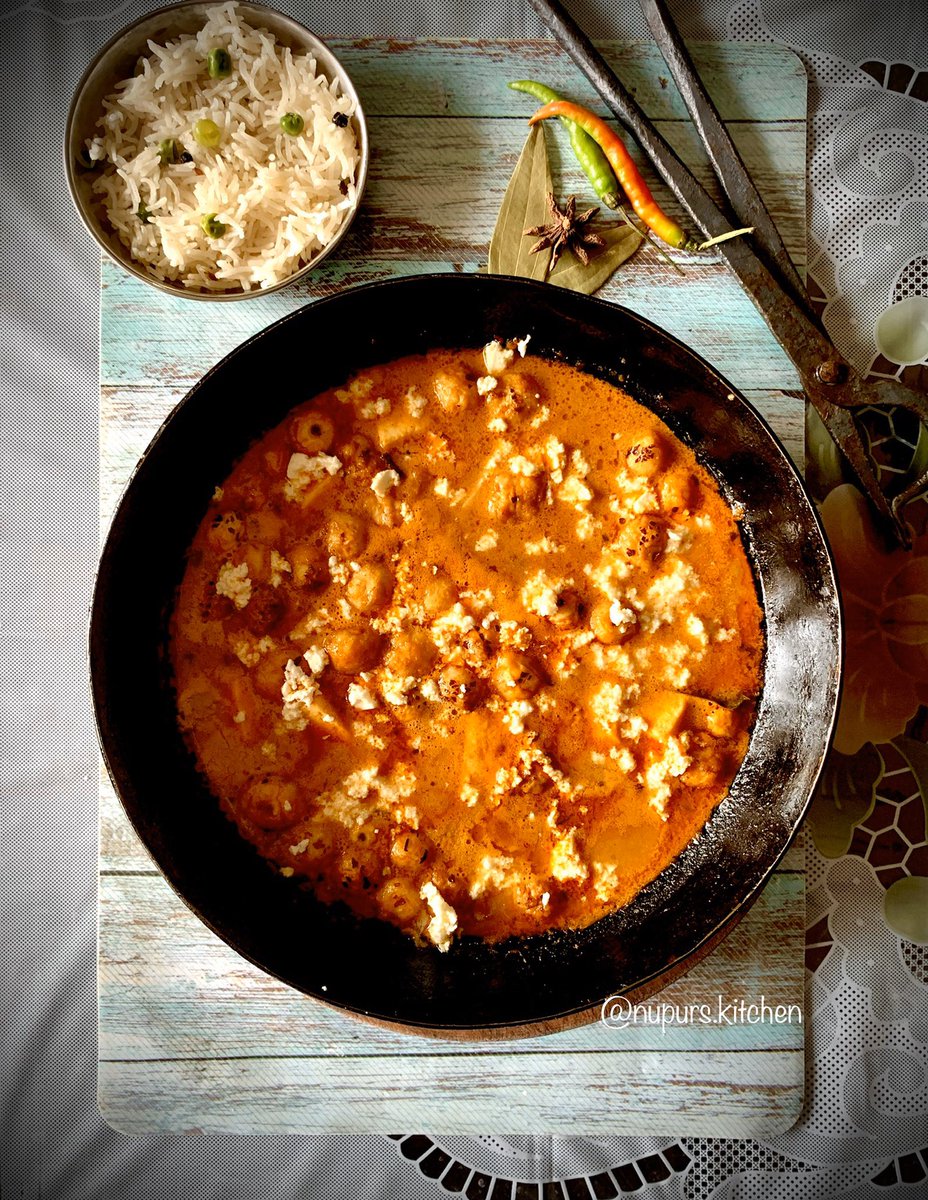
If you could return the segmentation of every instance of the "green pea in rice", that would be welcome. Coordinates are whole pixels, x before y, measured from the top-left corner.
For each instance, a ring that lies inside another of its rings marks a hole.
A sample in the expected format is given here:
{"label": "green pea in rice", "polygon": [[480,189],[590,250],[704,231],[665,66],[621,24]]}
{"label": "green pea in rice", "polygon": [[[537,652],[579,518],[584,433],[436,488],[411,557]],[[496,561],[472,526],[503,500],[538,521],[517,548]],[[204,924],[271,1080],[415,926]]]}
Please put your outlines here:
{"label": "green pea in rice", "polygon": [[[119,83],[104,103],[99,135],[86,143],[91,160],[106,163],[92,185],[110,224],[136,261],[146,265],[156,277],[195,290],[218,292],[266,288],[288,277],[332,240],[356,202],[359,149],[354,128],[333,122],[336,112],[352,113],[351,101],[317,71],[314,58],[277,45],[270,34],[247,25],[231,2],[214,8],[199,34],[180,36],[163,46],[149,41],[150,54],[140,59],[136,75]],[[228,77],[210,78],[207,63],[209,51],[220,47],[230,53],[232,68]],[[216,150],[195,141],[193,130],[199,120],[214,121],[222,138]],[[192,161],[161,164],[158,145],[171,137]],[[300,136],[285,135],[279,121],[285,113],[300,113],[306,122]],[[200,224],[205,214],[214,214],[228,228],[221,238],[207,237]],[[140,206],[150,214],[147,224],[137,216]]]}

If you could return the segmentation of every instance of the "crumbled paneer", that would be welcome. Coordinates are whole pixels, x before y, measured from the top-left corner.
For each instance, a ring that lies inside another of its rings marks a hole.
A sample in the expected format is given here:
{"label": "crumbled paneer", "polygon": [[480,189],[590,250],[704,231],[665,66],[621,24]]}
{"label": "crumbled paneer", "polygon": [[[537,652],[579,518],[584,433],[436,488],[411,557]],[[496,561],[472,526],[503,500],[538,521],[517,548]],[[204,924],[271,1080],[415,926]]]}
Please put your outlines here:
{"label": "crumbled paneer", "polygon": [[441,693],[435,680],[431,678],[426,678],[421,683],[419,688],[420,694],[424,699],[430,702],[439,702],[441,699]]}
{"label": "crumbled paneer", "polygon": [[491,530],[482,535],[475,543],[475,550],[478,552],[486,552],[496,548],[498,541],[498,536],[496,532]]}
{"label": "crumbled paneer", "polygon": [[352,832],[367,823],[380,807],[380,800],[376,793],[378,767],[374,765],[353,772],[337,787],[320,795],[317,800],[319,816],[338,822]]}
{"label": "crumbled paneer", "polygon": [[503,723],[515,737],[521,734],[525,731],[524,718],[533,713],[533,705],[525,700],[518,700],[509,703],[502,718]]}
{"label": "crumbled paneer", "polygon": [[612,863],[595,862],[594,867],[594,889],[598,899],[605,900],[614,893],[619,881],[617,865]]}
{"label": "crumbled paneer", "polygon": [[269,581],[271,585],[276,588],[282,583],[285,575],[292,573],[291,563],[276,550],[272,549],[270,555],[270,570]]}
{"label": "crumbled paneer", "polygon": [[380,682],[381,694],[385,702],[393,706],[404,706],[408,704],[408,693],[416,687],[417,681],[414,676],[396,677],[385,672]]}
{"label": "crumbled paneer", "polygon": [[660,625],[672,623],[684,601],[691,603],[696,599],[695,590],[699,580],[692,566],[680,559],[674,559],[669,565],[667,570],[653,581],[645,593],[644,606],[639,613],[639,621],[645,632],[654,632]]}
{"label": "crumbled paneer", "polygon": [[610,756],[625,774],[630,774],[636,769],[637,765],[634,756],[627,747],[614,747],[610,747]]}
{"label": "crumbled paneer", "polygon": [[708,641],[708,636],[704,622],[694,613],[690,613],[686,619],[686,630],[700,645],[705,646]]}
{"label": "crumbled paneer", "polygon": [[509,458],[509,468],[512,473],[529,477],[538,473],[538,465],[520,454]]}
{"label": "crumbled paneer", "polygon": [[677,555],[685,553],[691,545],[693,540],[692,531],[683,525],[673,525],[668,528],[666,539],[666,550],[668,554]]}
{"label": "crumbled paneer", "polygon": [[349,564],[344,562],[334,555],[330,555],[327,564],[330,576],[334,583],[344,586],[348,582],[351,573],[349,568]]}
{"label": "crumbled paneer", "polygon": [[614,599],[610,605],[609,612],[609,618],[612,625],[622,634],[626,633],[633,628],[637,620],[637,616],[634,610],[624,606],[618,599]]}
{"label": "crumbled paneer", "polygon": [[438,477],[435,481],[433,488],[434,493],[441,497],[445,497],[449,496],[450,486],[449,480],[445,477]]}
{"label": "crumbled paneer", "polygon": [[567,462],[566,449],[563,442],[551,434],[544,444],[544,450],[550,469],[551,483],[560,484],[564,477],[563,472]]}
{"label": "crumbled paneer", "polygon": [[601,529],[601,524],[595,520],[591,513],[587,512],[583,512],[578,519],[575,526],[577,537],[582,541],[589,540],[597,532]]}
{"label": "crumbled paneer", "polygon": [[587,478],[590,468],[588,462],[580,449],[576,448],[571,451],[571,472],[581,478]]}
{"label": "crumbled paneer", "polygon": [[499,634],[501,645],[518,650],[526,650],[530,644],[532,638],[531,630],[515,621],[508,620],[499,622]]}
{"label": "crumbled paneer", "polygon": [[427,397],[416,387],[412,386],[407,390],[406,397],[407,408],[411,416],[416,419],[421,417],[428,403]]}
{"label": "crumbled paneer", "polygon": [[229,598],[237,608],[242,609],[249,603],[252,593],[252,583],[249,575],[247,562],[236,565],[226,561],[220,569],[215,586],[216,594]]}
{"label": "crumbled paneer", "polygon": [[648,730],[648,723],[644,718],[637,714],[628,714],[626,713],[621,716],[619,723],[619,730],[623,737],[634,743]]}
{"label": "crumbled paneer", "polygon": [[233,651],[243,665],[250,668],[256,666],[264,655],[274,648],[275,644],[274,640],[267,636],[257,639],[244,634],[235,638],[231,643]]}
{"label": "crumbled paneer", "polygon": [[463,605],[458,601],[446,612],[433,621],[431,627],[436,644],[443,653],[449,652],[458,638],[474,629],[476,625],[474,617],[466,611]]}
{"label": "crumbled paneer", "polygon": [[460,793],[460,800],[468,807],[474,807],[480,799],[480,792],[476,787],[469,783],[465,783],[462,787]]}
{"label": "crumbled paneer", "polygon": [[494,433],[505,433],[508,428],[508,424],[504,418],[498,416],[490,419],[487,424],[488,431]]}
{"label": "crumbled paneer", "polygon": [[572,828],[567,831],[556,835],[551,857],[551,875],[561,883],[573,879],[582,880],[587,877],[588,869],[580,857],[576,844],[576,829]]}
{"label": "crumbled paneer", "polygon": [[564,547],[559,544],[546,535],[535,541],[526,542],[524,547],[525,553],[531,556],[537,556],[543,554],[559,553],[564,551]]}
{"label": "crumbled paneer", "polygon": [[505,346],[497,339],[485,345],[483,352],[484,364],[489,375],[498,376],[509,367],[515,355],[514,350]]}
{"label": "crumbled paneer", "polygon": [[304,652],[303,658],[310,672],[315,676],[322,674],[329,662],[329,656],[324,648],[317,646],[312,646]]}
{"label": "crumbled paneer", "polygon": [[578,508],[590,502],[593,498],[593,494],[588,485],[579,477],[575,475],[569,475],[560,486],[557,493],[559,499],[566,503]]}
{"label": "crumbled paneer", "polygon": [[626,690],[620,682],[603,682],[592,695],[590,699],[590,709],[597,723],[605,730],[611,733],[625,714]]}
{"label": "crumbled paneer", "polygon": [[311,456],[301,452],[295,452],[290,456],[286,473],[291,491],[287,492],[288,496],[295,494],[327,475],[334,476],[342,469],[342,462],[335,456],[322,453]]}
{"label": "crumbled paneer", "polygon": [[376,400],[363,405],[360,410],[361,415],[367,419],[388,415],[391,410],[391,403],[389,398],[381,397]]}
{"label": "crumbled paneer", "polygon": [[338,389],[335,393],[336,399],[343,403],[365,398],[373,389],[373,380],[370,376],[359,375],[349,383],[347,389]]}
{"label": "crumbled paneer", "polygon": [[544,570],[537,572],[526,581],[520,592],[522,602],[527,609],[543,617],[551,617],[558,613],[558,599],[560,590],[566,585],[566,581],[551,581]]}
{"label": "crumbled paneer", "polygon": [[487,375],[477,379],[476,384],[476,388],[479,395],[484,396],[488,395],[497,385],[498,381],[493,375]]}
{"label": "crumbled paneer", "polygon": [[357,800],[364,799],[368,796],[376,781],[379,773],[379,767],[375,764],[357,770],[351,774],[344,780],[343,787],[344,792],[349,798]]}
{"label": "crumbled paneer", "polygon": [[503,855],[484,855],[478,864],[477,869],[469,890],[470,898],[476,898],[492,888],[498,890],[506,886],[512,882],[511,870],[513,866],[513,858]]}
{"label": "crumbled paneer", "polygon": [[400,475],[394,470],[388,468],[375,474],[371,482],[370,487],[373,492],[380,497],[386,496],[392,488],[396,487],[400,481]]}
{"label": "crumbled paneer", "polygon": [[660,502],[649,478],[633,474],[623,467],[617,474],[616,479],[619,494],[614,497],[611,506],[616,514],[639,514],[659,511]]}
{"label": "crumbled paneer", "polygon": [[527,352],[528,344],[531,339],[531,335],[529,334],[516,342],[516,348],[520,356],[524,358]]}
{"label": "crumbled paneer", "polygon": [[664,821],[668,820],[667,803],[671,795],[671,787],[668,780],[681,777],[691,764],[691,759],[685,752],[685,748],[681,739],[671,735],[667,740],[663,755],[652,762],[643,773],[642,781],[649,792],[649,802],[656,810]]}
{"label": "crumbled paneer", "polygon": [[378,700],[368,686],[352,682],[348,685],[347,694],[348,703],[355,709],[363,711],[375,710],[378,706]]}
{"label": "crumbled paneer", "polygon": [[457,915],[454,909],[446,902],[433,882],[427,881],[420,889],[420,898],[425,900],[432,915],[425,931],[427,937],[442,953],[449,949],[453,935],[457,927]]}
{"label": "crumbled paneer", "polygon": [[281,689],[281,695],[283,700],[282,713],[283,720],[289,725],[297,729],[304,729],[308,722],[308,714],[319,692],[318,684],[298,663],[291,659],[286,662],[284,680]]}
{"label": "crumbled paneer", "polygon": [[395,809],[394,816],[398,823],[404,824],[411,830],[418,830],[419,826],[419,814],[417,808],[412,805],[404,805]]}

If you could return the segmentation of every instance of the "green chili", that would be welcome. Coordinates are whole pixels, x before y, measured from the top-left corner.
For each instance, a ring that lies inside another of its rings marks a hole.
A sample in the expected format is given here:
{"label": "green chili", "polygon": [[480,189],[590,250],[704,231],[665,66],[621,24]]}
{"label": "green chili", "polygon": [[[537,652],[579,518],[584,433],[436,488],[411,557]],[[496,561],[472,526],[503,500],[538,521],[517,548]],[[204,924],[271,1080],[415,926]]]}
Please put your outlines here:
{"label": "green chili", "polygon": [[[594,140],[573,121],[562,117],[562,122],[568,131],[572,148],[578,161],[586,174],[596,194],[607,207],[617,209],[621,201],[620,190],[614,173],[605,154]],[[546,85],[534,80],[519,80],[507,84],[511,89],[531,95],[544,103],[548,103],[563,99],[558,93]]]}
{"label": "green chili", "polygon": [[584,107],[568,101],[559,100],[547,103],[530,117],[529,124],[553,117],[569,117],[594,139],[605,154],[631,205],[642,222],[672,247],[688,250],[700,248],[685,230],[661,209],[618,134],[600,117]]}
{"label": "green chili", "polygon": [[209,51],[207,58],[208,73],[210,77],[216,79],[228,77],[232,71],[232,60],[228,52],[222,48],[216,48]]}
{"label": "green chili", "polygon": [[144,201],[141,201],[136,211],[136,216],[142,224],[149,224],[152,215],[151,212],[147,207]]}
{"label": "green chili", "polygon": [[222,134],[218,125],[209,118],[197,120],[193,129],[193,135],[198,144],[209,149],[217,149],[221,143]]}
{"label": "green chili", "polygon": [[222,237],[228,230],[228,226],[224,223],[218,220],[216,213],[210,213],[205,215],[201,218],[200,225],[201,229],[210,237]]}
{"label": "green chili", "polygon": [[299,113],[291,112],[286,112],[280,119],[280,127],[284,133],[290,136],[298,136],[304,130],[304,119]]}

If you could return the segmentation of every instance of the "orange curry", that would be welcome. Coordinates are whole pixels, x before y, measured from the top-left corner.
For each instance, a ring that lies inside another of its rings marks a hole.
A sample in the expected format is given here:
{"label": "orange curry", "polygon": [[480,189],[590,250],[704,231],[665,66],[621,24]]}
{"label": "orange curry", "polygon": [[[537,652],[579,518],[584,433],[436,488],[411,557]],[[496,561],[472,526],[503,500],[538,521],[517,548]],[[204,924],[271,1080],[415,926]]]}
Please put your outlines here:
{"label": "orange curry", "polygon": [[587,924],[626,903],[695,837],[726,793],[745,752],[762,678],[762,615],[734,515],[706,470],[656,416],[608,382],[526,353],[526,340],[469,351],[436,351],[371,369],[302,405],[247,452],[215,495],[193,541],[172,620],[172,655],[180,725],[213,792],[240,831],[279,871],[308,883],[323,901],[344,901],[359,914],[384,919],[443,951],[459,933],[495,939]]}

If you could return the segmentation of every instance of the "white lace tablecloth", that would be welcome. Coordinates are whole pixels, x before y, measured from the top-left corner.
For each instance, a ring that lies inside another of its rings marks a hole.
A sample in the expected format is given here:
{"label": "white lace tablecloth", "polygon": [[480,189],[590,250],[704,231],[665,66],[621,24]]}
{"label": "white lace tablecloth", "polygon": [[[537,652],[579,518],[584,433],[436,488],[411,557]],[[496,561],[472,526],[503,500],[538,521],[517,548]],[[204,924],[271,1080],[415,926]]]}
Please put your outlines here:
{"label": "white lace tablecloth", "polygon": [[[468,1200],[615,1196],[743,1198],[747,1200],[925,1195],[928,1185],[928,948],[899,934],[884,910],[884,890],[901,877],[927,875],[922,778],[905,761],[884,760],[870,814],[849,831],[847,851],[827,858],[811,843],[808,852],[807,939],[809,1046],[806,1108],[795,1128],[769,1142],[696,1139],[432,1138],[418,1130],[387,1137],[123,1137],[106,1127],[95,1106],[95,739],[86,689],[85,626],[97,549],[98,254],[70,207],[59,162],[64,119],[74,85],[97,47],[153,4],[33,1],[0,9],[4,64],[0,167],[4,218],[2,483],[5,500],[2,700],[4,1017],[3,1194],[53,1198],[295,1197],[344,1198],[468,1196]],[[876,321],[893,301],[928,292],[928,20],[921,0],[882,4],[776,0],[704,0],[700,5],[673,4],[686,37],[774,41],[796,49],[810,73],[809,282],[835,342],[858,368],[925,384],[925,363],[901,366],[877,353]],[[281,4],[324,36],[540,37],[544,32],[522,0],[418,6],[345,2]],[[570,7],[593,37],[646,37],[634,0],[585,0]]]}

